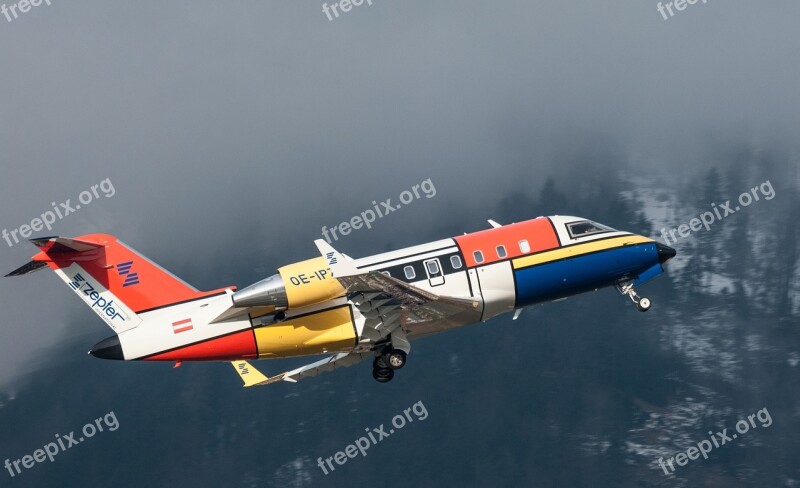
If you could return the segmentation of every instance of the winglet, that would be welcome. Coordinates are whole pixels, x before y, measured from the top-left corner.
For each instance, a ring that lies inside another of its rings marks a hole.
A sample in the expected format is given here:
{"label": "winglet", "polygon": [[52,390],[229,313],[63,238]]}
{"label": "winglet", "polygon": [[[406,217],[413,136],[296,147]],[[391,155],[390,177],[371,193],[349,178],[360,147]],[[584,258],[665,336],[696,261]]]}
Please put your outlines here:
{"label": "winglet", "polygon": [[249,387],[258,385],[268,381],[270,379],[251,365],[250,365],[248,361],[240,360],[242,361],[232,361],[231,363],[244,382],[244,387]]}
{"label": "winglet", "polygon": [[339,278],[361,274],[364,272],[359,271],[346,257],[336,250],[328,243],[322,239],[318,239],[314,241],[320,252],[327,261],[332,273],[335,278]]}

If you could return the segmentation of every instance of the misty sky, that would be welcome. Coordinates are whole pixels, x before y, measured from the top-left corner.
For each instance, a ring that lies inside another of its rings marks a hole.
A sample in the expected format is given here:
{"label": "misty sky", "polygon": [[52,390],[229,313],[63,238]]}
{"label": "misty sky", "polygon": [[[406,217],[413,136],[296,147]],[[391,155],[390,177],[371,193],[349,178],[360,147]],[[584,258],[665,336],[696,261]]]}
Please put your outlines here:
{"label": "misty sky", "polygon": [[[437,197],[419,202],[336,244],[344,252],[357,255],[415,243],[414,228],[437,229],[458,211],[475,227],[488,217],[507,191],[539,188],[548,176],[564,176],[562,162],[577,154],[600,156],[587,171],[603,170],[610,147],[630,173],[678,173],[704,163],[707,145],[737,143],[776,145],[796,151],[800,112],[798,53],[800,4],[787,0],[765,2],[708,0],[663,21],[654,1],[559,2],[413,1],[375,0],[329,22],[318,1],[262,2],[51,2],[8,22],[0,16],[0,162],[0,228],[14,229],[104,179],[112,180],[116,194],[96,201],[55,224],[52,234],[111,233],[199,287],[212,288],[249,282],[219,282],[203,268],[226,255],[267,274],[283,264],[313,256],[322,225],[331,226],[426,179],[436,183]],[[41,352],[73,334],[87,335],[87,348],[111,333],[49,272],[0,282],[0,384],[28,372]],[[10,248],[0,240],[0,267],[5,273],[26,262],[35,248],[23,243]]]}

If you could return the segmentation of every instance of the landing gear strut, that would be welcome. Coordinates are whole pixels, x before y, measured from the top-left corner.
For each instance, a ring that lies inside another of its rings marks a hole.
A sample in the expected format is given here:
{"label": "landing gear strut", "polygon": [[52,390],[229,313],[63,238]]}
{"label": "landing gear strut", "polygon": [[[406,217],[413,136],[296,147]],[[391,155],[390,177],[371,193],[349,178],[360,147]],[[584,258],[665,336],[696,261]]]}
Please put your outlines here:
{"label": "landing gear strut", "polygon": [[651,300],[646,297],[640,297],[634,289],[633,283],[629,282],[617,285],[617,288],[621,294],[626,295],[635,303],[639,311],[644,312],[648,311],[651,306]]}

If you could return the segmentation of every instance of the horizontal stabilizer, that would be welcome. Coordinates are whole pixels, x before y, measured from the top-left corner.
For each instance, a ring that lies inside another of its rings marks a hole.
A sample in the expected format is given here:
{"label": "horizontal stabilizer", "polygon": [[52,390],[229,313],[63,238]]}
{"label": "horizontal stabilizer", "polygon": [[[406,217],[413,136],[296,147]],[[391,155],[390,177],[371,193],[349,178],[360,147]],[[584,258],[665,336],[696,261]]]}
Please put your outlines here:
{"label": "horizontal stabilizer", "polygon": [[49,255],[55,254],[78,253],[105,247],[101,244],[72,238],[52,237],[30,239],[30,242]]}
{"label": "horizontal stabilizer", "polygon": [[40,249],[44,254],[35,256],[33,260],[17,269],[4,276],[6,277],[21,276],[35,272],[47,266],[47,261],[51,260],[59,255],[80,253],[104,247],[103,245],[78,239],[74,239],[57,237],[30,238],[30,242]]}
{"label": "horizontal stabilizer", "polygon": [[21,276],[35,272],[47,266],[45,262],[31,261],[26,264],[4,276],[6,277]]}

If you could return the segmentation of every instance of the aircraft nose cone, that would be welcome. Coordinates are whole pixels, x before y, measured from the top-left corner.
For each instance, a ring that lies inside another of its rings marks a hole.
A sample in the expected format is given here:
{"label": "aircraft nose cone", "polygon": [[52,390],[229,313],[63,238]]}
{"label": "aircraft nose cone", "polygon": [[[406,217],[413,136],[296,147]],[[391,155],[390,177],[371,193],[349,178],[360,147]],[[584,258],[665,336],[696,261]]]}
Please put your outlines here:
{"label": "aircraft nose cone", "polygon": [[90,354],[98,358],[116,360],[123,360],[124,358],[122,348],[118,336],[116,335],[105,339],[97,344],[90,350]]}
{"label": "aircraft nose cone", "polygon": [[659,263],[663,264],[670,259],[676,256],[677,253],[676,250],[666,245],[657,242],[657,247],[658,257]]}

